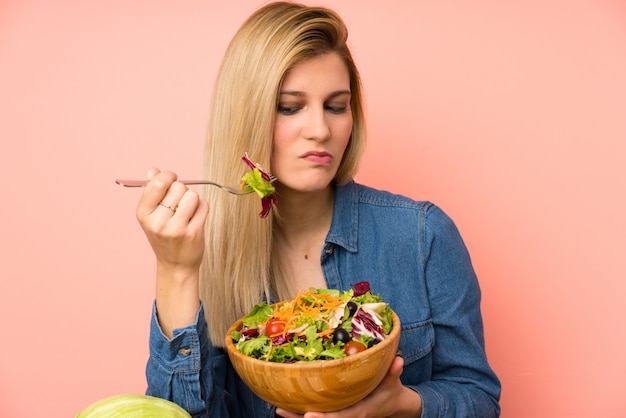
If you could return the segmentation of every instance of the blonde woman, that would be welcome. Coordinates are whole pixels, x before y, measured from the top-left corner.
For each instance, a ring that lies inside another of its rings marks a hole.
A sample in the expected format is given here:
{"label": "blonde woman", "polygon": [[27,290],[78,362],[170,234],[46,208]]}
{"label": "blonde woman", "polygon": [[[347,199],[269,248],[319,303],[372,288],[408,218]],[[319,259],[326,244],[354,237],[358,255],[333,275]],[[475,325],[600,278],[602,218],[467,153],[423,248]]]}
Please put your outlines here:
{"label": "blonde woman", "polygon": [[255,396],[236,375],[222,346],[227,328],[259,302],[293,298],[299,289],[320,288],[350,289],[350,284],[364,280],[392,306],[402,321],[400,348],[404,356],[396,358],[381,386],[358,404],[336,413],[307,413],[305,417],[498,417],[500,385],[485,356],[478,284],[465,246],[453,223],[437,206],[355,184],[353,180],[364,146],[365,126],[359,74],[346,44],[348,32],[340,17],[328,9],[281,2],[268,4],[250,17],[234,37],[226,53],[214,89],[204,165],[204,177],[225,184],[237,184],[248,168],[240,159],[245,152],[278,178],[276,185],[279,203],[266,218],[259,218],[259,199],[233,196],[211,187],[202,191],[202,196],[180,183],[174,173],[152,169],[148,173],[149,182],[137,207],[137,216],[157,258],[156,296],[150,338],[150,356],[147,368],[148,394],[175,401],[195,417],[295,417],[299,415],[276,409]]}

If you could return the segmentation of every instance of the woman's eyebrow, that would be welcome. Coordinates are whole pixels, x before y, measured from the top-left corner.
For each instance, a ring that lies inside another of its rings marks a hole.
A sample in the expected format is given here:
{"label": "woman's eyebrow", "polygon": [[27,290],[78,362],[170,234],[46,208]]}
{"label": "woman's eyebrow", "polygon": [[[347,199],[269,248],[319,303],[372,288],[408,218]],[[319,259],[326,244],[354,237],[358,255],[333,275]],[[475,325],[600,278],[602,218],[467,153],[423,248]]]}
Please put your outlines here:
{"label": "woman's eyebrow", "polygon": [[280,91],[280,95],[287,95],[299,97],[304,97],[306,94],[303,92],[299,91],[287,90],[283,90],[285,91]]}
{"label": "woman's eyebrow", "polygon": [[[305,97],[306,93],[301,91],[291,90],[284,90],[279,92],[280,95],[285,95],[299,97]],[[351,95],[351,91],[349,90],[338,90],[331,93],[326,97],[329,98],[333,98],[344,95]]]}
{"label": "woman's eyebrow", "polygon": [[339,90],[332,93],[327,97],[330,98],[334,98],[340,96],[346,95],[351,96],[351,91],[349,90]]}

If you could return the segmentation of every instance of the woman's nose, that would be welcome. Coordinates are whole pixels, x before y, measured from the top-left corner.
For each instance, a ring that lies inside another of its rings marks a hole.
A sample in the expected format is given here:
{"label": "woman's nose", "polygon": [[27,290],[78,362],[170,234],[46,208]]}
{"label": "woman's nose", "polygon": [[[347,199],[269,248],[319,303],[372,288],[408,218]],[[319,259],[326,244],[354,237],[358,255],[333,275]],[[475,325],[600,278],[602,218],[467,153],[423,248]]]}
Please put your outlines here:
{"label": "woman's nose", "polygon": [[330,127],[326,118],[326,113],[324,107],[320,108],[310,108],[306,118],[305,125],[303,128],[303,134],[308,139],[319,141],[326,141],[330,136]]}

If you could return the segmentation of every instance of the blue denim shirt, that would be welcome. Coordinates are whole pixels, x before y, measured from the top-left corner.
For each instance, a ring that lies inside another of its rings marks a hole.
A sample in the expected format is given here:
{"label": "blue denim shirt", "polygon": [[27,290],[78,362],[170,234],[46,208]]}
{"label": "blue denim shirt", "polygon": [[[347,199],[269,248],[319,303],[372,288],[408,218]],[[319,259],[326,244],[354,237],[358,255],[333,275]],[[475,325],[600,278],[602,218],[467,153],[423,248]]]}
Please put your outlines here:
{"label": "blue denim shirt", "polygon": [[[379,293],[398,315],[401,321],[401,335],[399,346],[405,363],[401,381],[421,395],[423,406],[422,417],[499,417],[500,382],[488,363],[485,352],[479,286],[468,252],[456,227],[450,218],[432,203],[417,201],[350,182],[337,188],[332,222],[320,259],[328,288],[346,290],[358,281],[369,281],[374,292]],[[275,409],[254,395],[237,377],[224,350],[212,346],[208,338],[204,314],[201,307],[194,325],[175,330],[171,341],[162,333],[153,309],[150,338],[150,356],[147,367],[148,394],[172,400],[186,409],[195,417],[273,417]]]}

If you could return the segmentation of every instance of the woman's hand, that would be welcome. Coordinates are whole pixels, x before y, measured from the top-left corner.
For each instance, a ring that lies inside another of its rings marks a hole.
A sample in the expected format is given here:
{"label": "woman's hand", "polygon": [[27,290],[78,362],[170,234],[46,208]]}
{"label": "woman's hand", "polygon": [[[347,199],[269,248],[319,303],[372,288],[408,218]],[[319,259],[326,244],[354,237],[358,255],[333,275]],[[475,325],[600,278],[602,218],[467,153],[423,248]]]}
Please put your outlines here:
{"label": "woman's hand", "polygon": [[208,212],[208,203],[199,197],[197,193],[180,182],[176,182],[177,176],[171,172],[161,172],[156,169],[150,169],[147,175],[148,182],[136,210],[136,215],[157,259],[157,286],[156,299],[159,322],[166,335],[171,336],[173,329],[193,323],[199,304],[199,293],[198,289],[199,269],[204,251],[204,225]]}
{"label": "woman's hand", "polygon": [[151,245],[160,267],[168,269],[193,270],[198,269],[202,259],[204,248],[204,225],[208,211],[208,206],[207,202],[199,198],[198,194],[183,184],[176,181],[177,177],[175,173],[169,172],[160,172],[156,169],[150,169],[147,175],[148,183],[145,188],[137,209],[137,217]]}
{"label": "woman's hand", "polygon": [[401,357],[396,357],[389,370],[387,375],[376,389],[361,401],[356,404],[344,409],[340,411],[325,413],[307,412],[304,416],[288,412],[281,409],[277,409],[277,414],[285,418],[296,418],[300,417],[309,418],[361,418],[392,417],[396,418],[405,417],[419,417],[421,414],[421,398],[417,393],[409,388],[403,386],[400,380],[400,376],[402,373],[404,361]]}

